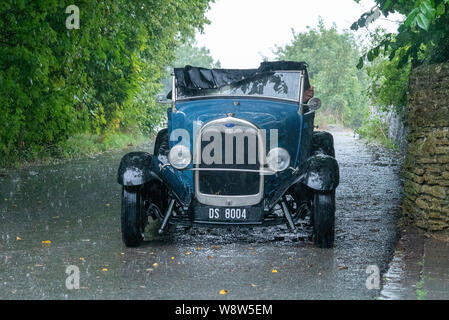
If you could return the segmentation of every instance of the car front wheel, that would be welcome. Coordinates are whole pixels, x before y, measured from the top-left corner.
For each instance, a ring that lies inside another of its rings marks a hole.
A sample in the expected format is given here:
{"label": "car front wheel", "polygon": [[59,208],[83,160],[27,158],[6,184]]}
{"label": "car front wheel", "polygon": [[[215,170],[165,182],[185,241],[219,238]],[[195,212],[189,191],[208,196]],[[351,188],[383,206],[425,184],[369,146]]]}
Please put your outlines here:
{"label": "car front wheel", "polygon": [[334,243],[334,235],[335,213],[335,190],[330,192],[316,192],[313,199],[312,210],[313,232],[314,243],[321,248],[331,248]]}
{"label": "car front wheel", "polygon": [[131,247],[137,246],[144,240],[144,231],[147,219],[142,189],[137,187],[132,188],[126,187],[122,187],[122,196],[121,219],[122,238],[126,246]]}

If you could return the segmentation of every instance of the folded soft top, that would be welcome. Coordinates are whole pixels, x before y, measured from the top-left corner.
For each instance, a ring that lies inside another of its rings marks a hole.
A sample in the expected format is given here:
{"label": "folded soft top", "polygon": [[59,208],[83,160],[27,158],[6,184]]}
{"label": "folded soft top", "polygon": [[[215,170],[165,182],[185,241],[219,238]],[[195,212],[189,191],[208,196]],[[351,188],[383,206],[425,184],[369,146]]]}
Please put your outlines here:
{"label": "folded soft top", "polygon": [[[216,89],[245,79],[247,80],[261,73],[285,70],[304,70],[306,75],[305,80],[305,91],[310,87],[307,70],[307,63],[303,62],[285,61],[277,61],[275,62],[262,62],[258,69],[210,69],[198,67],[195,67],[188,65],[183,68],[175,68],[176,83],[179,93],[184,96],[188,96],[190,92],[203,89]],[[166,98],[171,99],[171,90]]]}

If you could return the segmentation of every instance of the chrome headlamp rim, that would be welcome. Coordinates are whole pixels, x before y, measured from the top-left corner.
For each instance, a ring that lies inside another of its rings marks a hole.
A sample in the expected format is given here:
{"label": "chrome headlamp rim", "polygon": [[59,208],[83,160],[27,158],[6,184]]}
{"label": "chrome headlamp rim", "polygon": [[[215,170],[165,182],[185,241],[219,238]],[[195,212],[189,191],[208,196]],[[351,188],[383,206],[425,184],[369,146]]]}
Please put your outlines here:
{"label": "chrome headlamp rim", "polygon": [[189,148],[181,144],[177,144],[170,149],[168,156],[168,158],[170,165],[176,169],[181,170],[186,168],[190,165],[192,158],[191,152]]}
{"label": "chrome headlamp rim", "polygon": [[289,167],[290,163],[290,156],[288,152],[288,151],[283,148],[279,147],[278,147],[271,149],[268,153],[266,158],[267,162],[266,162],[270,170],[274,172],[281,172],[285,170]]}
{"label": "chrome headlamp rim", "polygon": [[318,98],[314,97],[309,100],[307,106],[308,104],[309,110],[314,111],[318,110],[321,106],[321,100]]}

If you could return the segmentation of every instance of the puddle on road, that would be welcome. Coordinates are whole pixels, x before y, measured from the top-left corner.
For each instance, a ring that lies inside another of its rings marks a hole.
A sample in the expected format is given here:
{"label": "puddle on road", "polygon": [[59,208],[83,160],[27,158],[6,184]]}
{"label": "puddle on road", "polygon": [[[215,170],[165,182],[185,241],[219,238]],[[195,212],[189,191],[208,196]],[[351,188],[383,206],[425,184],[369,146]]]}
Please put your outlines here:
{"label": "puddle on road", "polygon": [[403,298],[403,290],[404,292],[403,282],[405,275],[405,267],[404,256],[403,252],[396,251],[394,255],[393,259],[390,264],[388,271],[384,275],[383,280],[384,284],[379,297],[380,300],[397,300]]}
{"label": "puddle on road", "polygon": [[218,244],[222,245],[239,243],[244,244],[278,243],[281,245],[296,244],[311,244],[312,231],[311,226],[305,224],[297,226],[297,234],[290,231],[288,227],[284,225],[265,227],[244,228],[240,227],[228,227],[214,228],[194,227],[189,228],[181,227],[174,227],[170,232],[169,239],[172,243],[181,244],[196,244],[200,245],[205,244]]}

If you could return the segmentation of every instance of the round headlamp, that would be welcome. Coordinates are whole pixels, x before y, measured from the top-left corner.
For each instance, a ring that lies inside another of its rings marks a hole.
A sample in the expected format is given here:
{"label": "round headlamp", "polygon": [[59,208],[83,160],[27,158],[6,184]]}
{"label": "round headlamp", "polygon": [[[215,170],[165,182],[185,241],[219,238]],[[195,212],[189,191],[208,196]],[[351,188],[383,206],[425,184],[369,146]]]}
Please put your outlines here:
{"label": "round headlamp", "polygon": [[308,104],[309,110],[314,111],[318,110],[321,106],[321,100],[318,98],[316,98],[314,97],[309,100],[307,106]]}
{"label": "round headlamp", "polygon": [[191,154],[190,150],[186,146],[178,144],[171,148],[171,149],[168,156],[168,159],[171,165],[175,168],[179,170],[184,169],[190,164],[191,160]]}
{"label": "round headlamp", "polygon": [[269,151],[269,152],[267,156],[267,162],[268,166],[272,171],[279,172],[284,170],[288,168],[290,164],[290,156],[288,152],[284,149],[282,148],[274,148]]}

